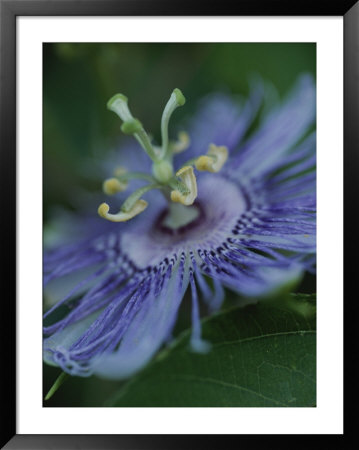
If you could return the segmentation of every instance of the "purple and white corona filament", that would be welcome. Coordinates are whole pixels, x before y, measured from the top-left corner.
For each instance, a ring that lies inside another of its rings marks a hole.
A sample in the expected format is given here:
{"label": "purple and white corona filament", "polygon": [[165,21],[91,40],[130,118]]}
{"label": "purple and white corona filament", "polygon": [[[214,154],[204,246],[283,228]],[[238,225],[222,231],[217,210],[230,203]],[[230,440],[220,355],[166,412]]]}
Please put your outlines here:
{"label": "purple and white corona filament", "polygon": [[[98,208],[99,217],[87,221],[81,217],[73,230],[72,242],[48,251],[44,258],[44,281],[49,287],[60,280],[77,276],[78,280],[68,293],[44,314],[49,324],[44,327],[44,357],[46,362],[60,367],[71,375],[86,376],[93,374],[107,378],[118,379],[129,376],[142,368],[171,336],[184,294],[188,290],[192,299],[192,325],[191,346],[194,351],[207,352],[211,344],[201,339],[199,301],[204,302],[211,313],[221,307],[226,287],[246,297],[256,298],[271,294],[283,285],[299,278],[305,270],[311,270],[315,261],[315,211],[316,205],[315,182],[315,86],[310,76],[302,75],[286,100],[266,108],[263,85],[257,85],[246,102],[235,102],[230,97],[220,94],[206,98],[186,133],[180,132],[176,141],[169,140],[168,123],[174,110],[185,103],[182,93],[175,88],[164,110],[161,123],[162,146],[155,146],[139,121],[132,116],[126,97],[119,93],[109,101],[108,108],[116,113],[123,122],[121,130],[137,139],[122,149],[120,165],[112,168],[112,175],[103,184],[104,195],[114,199],[120,210],[112,214],[108,203],[102,203]],[[65,305],[66,314],[56,320],[52,319]],[[259,117],[259,124],[253,132],[253,121]]]}

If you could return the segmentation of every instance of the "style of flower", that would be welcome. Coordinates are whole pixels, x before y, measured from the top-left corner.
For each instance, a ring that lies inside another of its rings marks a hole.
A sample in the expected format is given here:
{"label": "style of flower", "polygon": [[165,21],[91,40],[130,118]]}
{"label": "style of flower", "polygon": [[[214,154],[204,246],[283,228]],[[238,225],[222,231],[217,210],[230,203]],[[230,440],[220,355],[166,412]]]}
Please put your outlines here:
{"label": "style of flower", "polygon": [[[182,93],[175,88],[164,110],[161,123],[162,146],[155,146],[138,119],[132,117],[126,96],[118,94],[109,101],[108,107],[122,119],[122,131],[135,137],[139,144],[125,146],[120,153],[121,165],[113,168],[113,176],[103,183],[104,194],[123,202],[119,212],[112,214],[106,202],[98,207],[98,217],[88,221],[82,218],[74,228],[81,231],[71,242],[46,253],[44,259],[44,282],[50,285],[77,274],[78,281],[68,294],[45,313],[44,359],[47,363],[58,366],[71,375],[88,376],[92,374],[111,379],[128,377],[146,365],[171,335],[186,289],[190,291],[192,324],[191,347],[196,352],[208,352],[211,344],[201,338],[199,298],[206,304],[210,312],[217,311],[224,300],[224,286],[248,298],[257,298],[271,294],[285,284],[299,279],[305,270],[312,270],[315,259],[315,157],[315,87],[310,76],[302,75],[285,101],[265,107],[263,84],[257,84],[246,102],[236,102],[224,94],[211,96],[205,100],[189,128],[189,133],[180,132],[176,141],[169,141],[168,122],[174,110],[185,103]],[[126,190],[132,192],[124,199]]]}

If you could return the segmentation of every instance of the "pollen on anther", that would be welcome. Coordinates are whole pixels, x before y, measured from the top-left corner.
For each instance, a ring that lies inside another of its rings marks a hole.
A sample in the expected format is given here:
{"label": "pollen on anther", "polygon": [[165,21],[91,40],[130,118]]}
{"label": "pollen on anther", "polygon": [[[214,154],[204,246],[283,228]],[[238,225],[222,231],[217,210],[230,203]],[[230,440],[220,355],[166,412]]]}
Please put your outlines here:
{"label": "pollen on anther", "polygon": [[122,182],[115,178],[112,178],[105,180],[103,184],[103,191],[108,195],[113,195],[117,193],[126,190],[128,183],[126,182]]}
{"label": "pollen on anther", "polygon": [[189,194],[184,194],[177,190],[173,190],[171,193],[171,200],[174,202],[178,202],[184,205],[188,206],[193,204],[197,196],[197,184],[195,175],[192,166],[183,166],[176,174],[176,176],[179,177],[189,190]]}
{"label": "pollen on anther", "polygon": [[213,144],[210,144],[209,149],[207,155],[203,155],[198,158],[195,163],[195,167],[200,171],[207,171],[215,173],[221,170],[224,164],[228,158],[228,151],[227,147],[223,146],[217,146]]}
{"label": "pollen on anther", "polygon": [[109,214],[109,206],[107,203],[103,203],[99,206],[98,210],[98,214],[105,219],[114,222],[124,222],[129,220],[139,214],[147,208],[148,204],[145,200],[139,198],[133,206],[130,211],[126,212],[120,211],[116,214]]}

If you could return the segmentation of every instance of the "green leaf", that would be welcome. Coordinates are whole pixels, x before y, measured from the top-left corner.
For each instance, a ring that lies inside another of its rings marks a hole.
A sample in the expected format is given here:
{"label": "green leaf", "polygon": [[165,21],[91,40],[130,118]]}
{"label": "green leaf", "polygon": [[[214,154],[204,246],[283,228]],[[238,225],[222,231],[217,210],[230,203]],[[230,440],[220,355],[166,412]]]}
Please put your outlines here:
{"label": "green leaf", "polygon": [[306,294],[298,293],[300,294],[291,293],[275,298],[268,299],[267,304],[272,306],[276,306],[286,310],[291,311],[305,318],[310,319],[314,317],[316,313],[316,294]]}
{"label": "green leaf", "polygon": [[[316,401],[316,349],[315,316],[301,315],[285,307],[261,304],[224,311],[202,321],[203,338],[212,343],[212,350],[207,354],[196,354],[189,350],[190,331],[185,332],[168,348],[162,351],[152,363],[140,373],[129,381],[107,402],[107,406],[165,406],[207,406],[211,407],[222,406],[253,407],[314,406]],[[299,297],[293,300],[304,301]]]}

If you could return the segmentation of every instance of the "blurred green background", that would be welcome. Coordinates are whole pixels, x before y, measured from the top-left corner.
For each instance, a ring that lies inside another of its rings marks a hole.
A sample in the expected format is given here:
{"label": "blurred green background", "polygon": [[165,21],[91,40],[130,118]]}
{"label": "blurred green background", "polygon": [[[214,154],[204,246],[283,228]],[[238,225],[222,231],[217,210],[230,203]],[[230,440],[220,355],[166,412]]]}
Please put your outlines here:
{"label": "blurred green background", "polygon": [[[54,206],[61,205],[74,210],[73,193],[80,189],[98,191],[101,185],[92,178],[88,178],[83,168],[93,158],[106,155],[116,144],[121,134],[121,122],[116,115],[106,109],[107,100],[117,92],[124,93],[129,99],[131,110],[141,121],[147,131],[158,136],[162,111],[174,87],[181,89],[187,100],[185,107],[177,109],[172,121],[177,123],[188,116],[195,110],[198,100],[205,95],[217,90],[245,96],[249,90],[249,81],[255,74],[272,83],[282,97],[291,87],[300,73],[311,72],[315,78],[316,62],[316,45],[311,43],[266,43],[262,44],[220,43],[171,44],[161,43],[94,43],[55,43],[43,45],[43,139],[44,219],[45,225]],[[67,381],[45,406],[99,406],[119,383],[105,382],[92,378],[84,380],[78,378]],[[48,390],[59,373],[58,369],[44,366],[44,393]],[[315,278],[307,276],[300,288],[301,292],[315,292]]]}

